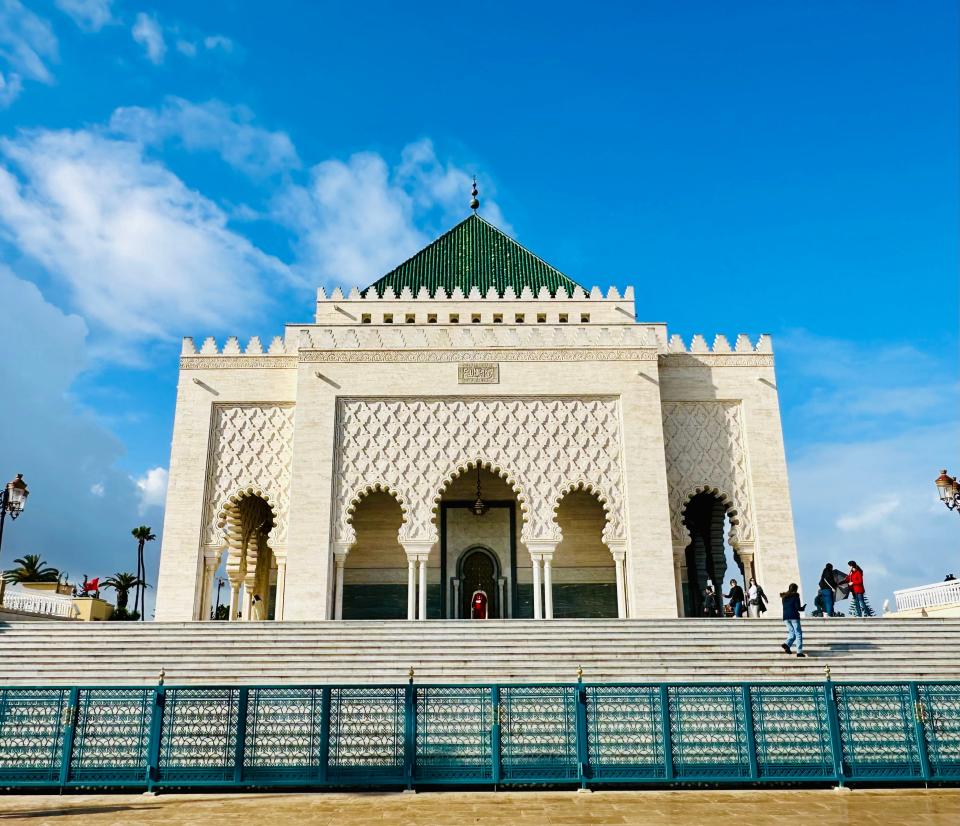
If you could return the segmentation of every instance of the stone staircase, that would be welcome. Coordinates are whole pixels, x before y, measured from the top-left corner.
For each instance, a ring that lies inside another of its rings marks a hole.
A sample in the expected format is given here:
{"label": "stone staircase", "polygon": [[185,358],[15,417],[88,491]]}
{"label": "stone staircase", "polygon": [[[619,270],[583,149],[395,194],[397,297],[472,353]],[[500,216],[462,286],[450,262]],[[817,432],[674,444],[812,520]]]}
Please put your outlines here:
{"label": "stone staircase", "polygon": [[642,682],[822,680],[828,664],[835,680],[960,680],[960,619],[810,619],[804,622],[808,659],[791,658],[779,651],[785,628],[777,620],[640,620],[388,621],[249,623],[0,623],[0,685],[134,685],[155,683],[162,667],[168,684],[252,684],[405,683],[409,667],[414,667],[417,682],[571,682],[581,665],[586,682]]}

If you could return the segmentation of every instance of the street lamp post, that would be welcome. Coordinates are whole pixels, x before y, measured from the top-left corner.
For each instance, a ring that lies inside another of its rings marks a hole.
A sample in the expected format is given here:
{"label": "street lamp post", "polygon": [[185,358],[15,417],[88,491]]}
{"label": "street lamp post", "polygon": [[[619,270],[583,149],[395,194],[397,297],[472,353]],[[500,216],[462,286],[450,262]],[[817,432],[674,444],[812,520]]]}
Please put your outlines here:
{"label": "street lamp post", "polygon": [[944,468],[939,476],[935,481],[941,501],[951,510],[955,510],[960,514],[960,488],[955,477],[950,477]]}
{"label": "street lamp post", "polygon": [[29,492],[26,484],[22,478],[22,474],[17,474],[16,478],[7,483],[0,496],[0,549],[2,549],[3,528],[6,515],[10,515],[11,520],[15,520],[24,509]]}

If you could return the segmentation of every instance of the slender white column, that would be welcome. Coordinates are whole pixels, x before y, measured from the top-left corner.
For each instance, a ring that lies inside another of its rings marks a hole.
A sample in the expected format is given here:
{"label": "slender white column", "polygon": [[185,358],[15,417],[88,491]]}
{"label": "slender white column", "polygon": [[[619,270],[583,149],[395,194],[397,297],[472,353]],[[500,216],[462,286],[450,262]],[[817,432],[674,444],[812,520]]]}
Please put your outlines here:
{"label": "slender white column", "polygon": [[677,617],[683,617],[685,609],[683,595],[683,575],[686,564],[686,544],[683,542],[673,542],[673,551],[677,612]]}
{"label": "slender white column", "polygon": [[335,554],[335,609],[334,620],[343,620],[343,599],[344,577],[346,554]]}
{"label": "slender white column", "polygon": [[458,577],[453,580],[453,599],[452,614],[453,618],[460,619],[460,587],[461,583]]}
{"label": "slender white column", "polygon": [[230,585],[231,591],[229,611],[229,621],[234,621],[238,619],[238,615],[240,604],[240,582],[231,582]]}
{"label": "slender white column", "polygon": [[408,594],[407,619],[412,620],[416,619],[416,560],[412,557],[408,557]]}
{"label": "slender white column", "polygon": [[427,611],[427,558],[424,556],[419,559],[419,591],[418,620],[425,620]]}
{"label": "slender white column", "polygon": [[276,584],[276,593],[274,609],[274,617],[275,621],[282,620],[284,615],[286,566],[286,554],[285,550],[274,549],[273,553],[277,563]]}
{"label": "slender white column", "polygon": [[502,619],[507,617],[506,608],[504,603],[505,591],[505,578],[501,576],[498,580],[498,592],[499,600],[498,604],[499,610],[499,617]]}
{"label": "slender white column", "polygon": [[243,621],[251,621],[253,591],[244,584],[243,603]]}
{"label": "slender white column", "polygon": [[204,562],[204,569],[202,599],[199,619],[202,621],[209,621],[212,604],[212,597],[217,566],[217,560],[213,558],[205,557]]}
{"label": "slender white column", "polygon": [[544,601],[544,616],[547,620],[553,618],[552,570],[552,554],[543,554]]}
{"label": "slender white column", "polygon": [[542,598],[541,571],[540,567],[541,561],[540,555],[531,555],[533,570],[533,580],[534,614],[534,619],[542,619]]}
{"label": "slender white column", "polygon": [[618,612],[618,617],[623,619],[628,617],[627,591],[625,570],[626,552],[626,540],[606,540],[614,561],[615,568]]}

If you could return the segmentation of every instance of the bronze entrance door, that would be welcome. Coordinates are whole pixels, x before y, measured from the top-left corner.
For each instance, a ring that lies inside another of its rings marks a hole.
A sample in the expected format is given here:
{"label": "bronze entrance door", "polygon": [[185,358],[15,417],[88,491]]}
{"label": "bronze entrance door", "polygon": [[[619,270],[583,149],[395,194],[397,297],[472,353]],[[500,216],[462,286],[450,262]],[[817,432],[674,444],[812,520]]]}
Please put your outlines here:
{"label": "bronze entrance door", "polygon": [[483,590],[487,596],[487,618],[496,618],[500,616],[498,587],[496,564],[489,552],[478,548],[467,552],[461,560],[460,617],[471,618],[471,600],[473,593],[477,590]]}

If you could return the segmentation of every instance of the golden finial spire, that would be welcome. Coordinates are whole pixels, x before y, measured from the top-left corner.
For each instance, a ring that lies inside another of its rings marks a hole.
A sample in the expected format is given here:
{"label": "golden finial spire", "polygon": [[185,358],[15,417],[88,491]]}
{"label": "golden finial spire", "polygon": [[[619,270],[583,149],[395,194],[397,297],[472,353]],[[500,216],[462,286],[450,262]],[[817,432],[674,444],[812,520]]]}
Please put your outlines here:
{"label": "golden finial spire", "polygon": [[480,204],[478,198],[478,192],[476,176],[473,176],[473,184],[471,193],[472,197],[470,203],[470,207],[475,213],[478,208]]}

